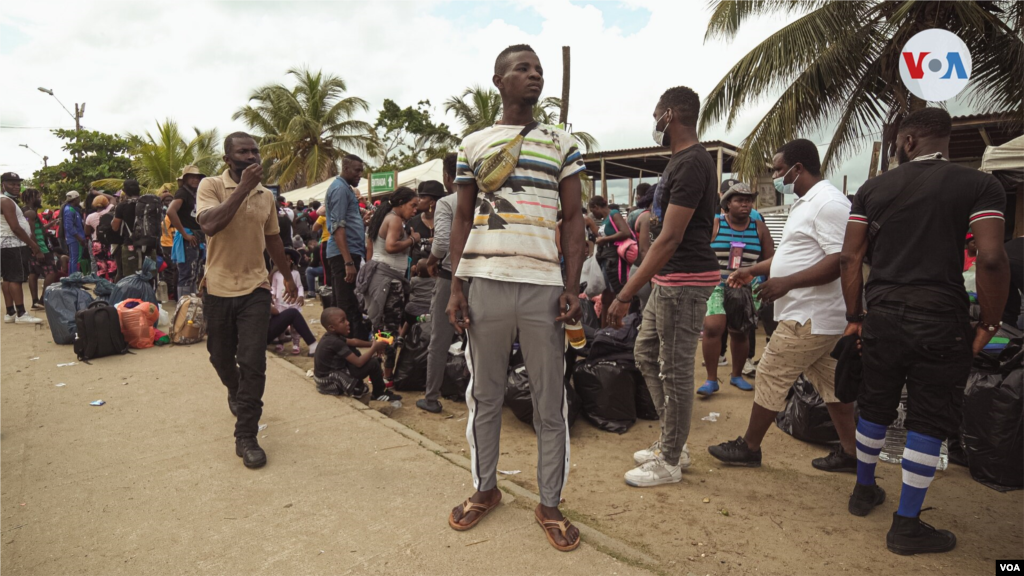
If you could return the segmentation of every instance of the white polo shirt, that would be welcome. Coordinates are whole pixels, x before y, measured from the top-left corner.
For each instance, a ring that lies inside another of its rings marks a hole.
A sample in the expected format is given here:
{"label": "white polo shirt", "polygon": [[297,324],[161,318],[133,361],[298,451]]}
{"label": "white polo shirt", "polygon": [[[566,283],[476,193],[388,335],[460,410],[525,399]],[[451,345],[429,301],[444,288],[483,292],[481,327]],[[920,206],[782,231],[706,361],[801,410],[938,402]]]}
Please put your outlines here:
{"label": "white polo shirt", "polygon": [[[770,273],[771,277],[783,277],[792,275],[812,267],[827,256],[841,252],[850,211],[851,203],[836,187],[826,180],[822,180],[791,206],[779,246],[772,260]],[[795,289],[775,301],[774,316],[776,321],[791,320],[801,323],[812,320],[812,334],[832,335],[842,334],[846,327],[845,313],[846,309],[842,294],[840,278],[825,285]]]}

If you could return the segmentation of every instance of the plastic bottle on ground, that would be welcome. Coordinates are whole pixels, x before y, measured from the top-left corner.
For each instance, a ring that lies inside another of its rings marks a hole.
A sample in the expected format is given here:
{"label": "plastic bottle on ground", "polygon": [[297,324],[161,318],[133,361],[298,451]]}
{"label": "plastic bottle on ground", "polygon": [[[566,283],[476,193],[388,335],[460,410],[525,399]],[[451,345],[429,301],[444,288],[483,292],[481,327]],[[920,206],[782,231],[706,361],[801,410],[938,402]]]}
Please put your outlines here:
{"label": "plastic bottle on ground", "polygon": [[885,441],[879,456],[879,460],[889,463],[896,464],[901,463],[906,443],[906,430],[904,426],[906,414],[906,393],[904,392],[897,410],[898,414],[896,419],[888,428],[886,432]]}

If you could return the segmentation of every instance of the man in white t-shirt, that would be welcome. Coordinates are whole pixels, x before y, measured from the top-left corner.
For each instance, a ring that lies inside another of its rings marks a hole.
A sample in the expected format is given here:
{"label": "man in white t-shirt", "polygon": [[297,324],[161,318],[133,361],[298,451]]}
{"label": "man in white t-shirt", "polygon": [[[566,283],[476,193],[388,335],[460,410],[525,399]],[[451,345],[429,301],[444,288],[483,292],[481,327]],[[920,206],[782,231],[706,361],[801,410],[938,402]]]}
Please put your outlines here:
{"label": "man in white t-shirt", "polygon": [[[563,321],[578,319],[581,314],[577,297],[584,250],[580,179],[578,175],[585,167],[573,136],[555,127],[535,124],[532,112],[543,87],[543,71],[536,53],[525,44],[505,48],[496,58],[493,82],[502,97],[503,114],[498,124],[467,136],[460,147],[456,174],[457,204],[450,242],[453,277],[447,315],[458,332],[468,334],[467,359],[472,378],[466,392],[469,411],[467,430],[476,493],[450,513],[449,524],[455,530],[469,530],[502,499],[496,484],[503,399],[509,354],[517,334],[522,347],[535,405],[534,422],[538,440],[538,485],[542,503],[534,511],[552,545],[562,551],[576,549],[580,532],[557,510],[569,469],[569,443],[566,396],[563,383],[565,339]],[[484,178],[483,162],[521,133],[525,138],[514,169],[497,191],[481,195],[477,184]],[[562,238],[567,280],[563,283],[555,234],[559,204],[563,210]],[[467,297],[462,286],[472,278]]]}
{"label": "man in white t-shirt", "polygon": [[774,302],[774,317],[779,324],[767,345],[757,368],[754,402],[746,433],[740,438],[708,448],[713,457],[729,464],[758,468],[761,463],[761,442],[780,411],[785,408],[788,391],[801,373],[807,378],[824,401],[840,438],[840,445],[827,456],[811,461],[816,469],[833,472],[856,472],[855,422],[853,404],[839,402],[835,395],[836,360],[830,355],[846,328],[845,309],[840,282],[840,257],[851,203],[834,185],[822,178],[818,150],[810,140],[798,139],[784,145],[773,157],[775,188],[784,194],[793,193],[798,197],[791,207],[779,246],[773,257],[732,273],[727,281],[733,286],[746,285],[756,276],[770,275],[770,279],[761,285],[757,294],[763,303]]}

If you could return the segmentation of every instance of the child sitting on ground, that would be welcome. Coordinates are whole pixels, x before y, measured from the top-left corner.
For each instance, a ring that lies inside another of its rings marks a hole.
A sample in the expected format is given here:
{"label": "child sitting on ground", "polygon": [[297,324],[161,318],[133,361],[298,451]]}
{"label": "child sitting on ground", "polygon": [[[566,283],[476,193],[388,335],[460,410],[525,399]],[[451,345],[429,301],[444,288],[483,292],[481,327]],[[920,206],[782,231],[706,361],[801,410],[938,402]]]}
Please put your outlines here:
{"label": "child sitting on ground", "polygon": [[[317,347],[314,362],[314,377],[319,393],[336,395],[353,394],[350,382],[354,379],[360,382],[369,375],[372,385],[372,399],[386,401],[400,400],[401,396],[393,393],[385,388],[382,366],[377,357],[386,350],[388,343],[382,340],[378,340],[372,343],[356,339],[349,339],[350,325],[345,313],[341,308],[329,307],[324,310],[321,316],[321,323],[326,330]],[[361,355],[358,348],[370,348],[366,355]]]}

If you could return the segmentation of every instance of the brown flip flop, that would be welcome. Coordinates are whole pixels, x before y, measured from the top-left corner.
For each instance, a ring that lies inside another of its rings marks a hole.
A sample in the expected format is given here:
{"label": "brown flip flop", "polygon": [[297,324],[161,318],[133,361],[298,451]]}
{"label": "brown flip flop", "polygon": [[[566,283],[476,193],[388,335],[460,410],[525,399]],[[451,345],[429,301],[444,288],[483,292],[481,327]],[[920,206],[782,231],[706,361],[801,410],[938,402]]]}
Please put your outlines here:
{"label": "brown flip flop", "polygon": [[500,504],[501,500],[499,495],[499,500],[490,506],[484,504],[474,503],[467,499],[462,505],[463,513],[464,517],[471,512],[477,512],[478,516],[474,521],[467,525],[461,525],[453,518],[454,510],[449,515],[448,521],[451,528],[457,531],[465,531],[471,529],[477,524],[492,510]]}
{"label": "brown flip flop", "polygon": [[560,551],[565,552],[575,550],[582,540],[578,535],[575,542],[566,546],[561,546],[557,544],[550,532],[548,528],[557,528],[560,530],[562,537],[568,540],[566,533],[571,524],[570,520],[567,517],[560,521],[549,520],[545,520],[535,511],[535,517],[537,521],[542,527],[547,538],[552,547]]}

